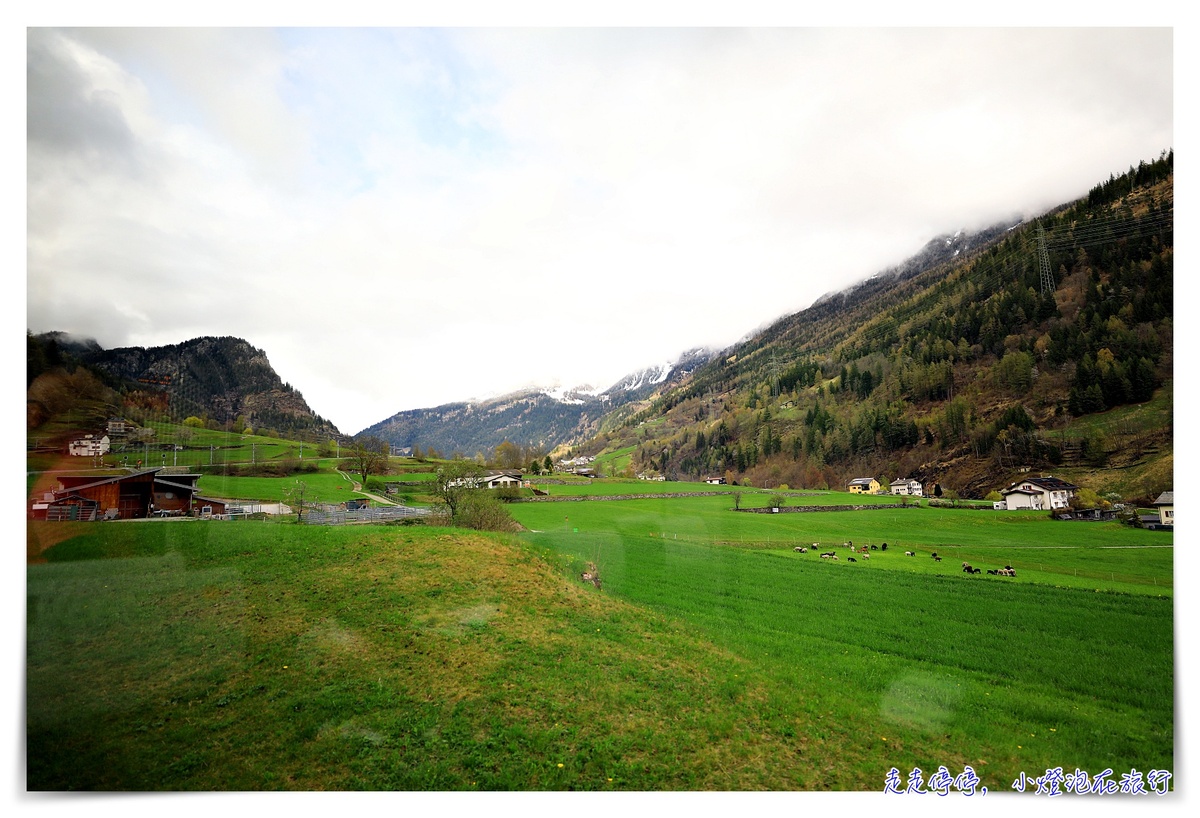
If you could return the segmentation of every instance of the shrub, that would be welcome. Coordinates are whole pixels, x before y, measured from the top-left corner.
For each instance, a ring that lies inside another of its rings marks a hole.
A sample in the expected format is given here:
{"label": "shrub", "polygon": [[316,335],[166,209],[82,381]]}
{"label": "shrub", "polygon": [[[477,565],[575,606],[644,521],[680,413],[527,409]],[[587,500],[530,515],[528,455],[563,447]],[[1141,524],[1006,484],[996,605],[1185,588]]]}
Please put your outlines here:
{"label": "shrub", "polygon": [[520,497],[520,489],[514,486],[502,486],[489,491],[499,500],[505,503],[511,503]]}
{"label": "shrub", "polygon": [[518,525],[501,502],[490,490],[476,489],[465,493],[451,520],[453,525],[477,530],[514,532],[520,529]]}

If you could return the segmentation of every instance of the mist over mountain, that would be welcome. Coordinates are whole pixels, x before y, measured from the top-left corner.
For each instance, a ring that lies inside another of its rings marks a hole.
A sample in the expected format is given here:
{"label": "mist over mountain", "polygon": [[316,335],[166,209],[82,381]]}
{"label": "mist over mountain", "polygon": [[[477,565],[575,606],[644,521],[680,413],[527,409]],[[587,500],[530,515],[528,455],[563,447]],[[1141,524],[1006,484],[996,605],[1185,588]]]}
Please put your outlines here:
{"label": "mist over mountain", "polygon": [[426,451],[432,449],[446,456],[457,454],[472,458],[478,453],[486,456],[498,445],[506,440],[524,447],[548,452],[559,446],[584,440],[599,432],[603,421],[621,416],[638,407],[663,388],[685,382],[695,369],[710,360],[713,352],[694,348],[682,354],[677,359],[634,371],[600,392],[587,385],[570,388],[529,388],[486,400],[450,403],[435,407],[402,411],[364,430],[361,434],[378,437],[397,447],[417,446]]}
{"label": "mist over mountain", "polygon": [[[1026,471],[1069,470],[1080,481],[1090,474],[1144,497],[1171,486],[1173,349],[1173,152],[1098,184],[1084,197],[1029,220],[937,238],[912,258],[753,332],[694,371],[686,384],[659,390],[647,407],[603,428],[602,435],[578,445],[585,453],[629,452],[623,471],[694,480],[716,472],[735,482],[759,486],[842,488],[854,477],[915,478],[930,486],[944,484],[965,497],[980,497]],[[1083,417],[1139,405],[1137,420],[1082,423]]]}
{"label": "mist over mountain", "polygon": [[[675,359],[634,370],[600,393],[587,386],[564,390],[530,388],[483,400],[445,404],[441,406],[402,411],[363,430],[362,434],[376,436],[398,447],[416,446],[449,456],[455,453],[470,457],[488,453],[505,440],[530,448],[550,451],[559,446],[577,445],[649,407],[653,397],[685,383],[694,372],[728,351],[694,347]],[[780,320],[793,321],[799,316],[835,310],[848,299],[860,299],[941,264],[945,264],[996,239],[1012,226],[1012,221],[974,232],[961,231],[936,237],[911,258],[875,274],[849,289],[825,295],[807,310]],[[747,335],[747,340],[769,336],[771,326]]]}

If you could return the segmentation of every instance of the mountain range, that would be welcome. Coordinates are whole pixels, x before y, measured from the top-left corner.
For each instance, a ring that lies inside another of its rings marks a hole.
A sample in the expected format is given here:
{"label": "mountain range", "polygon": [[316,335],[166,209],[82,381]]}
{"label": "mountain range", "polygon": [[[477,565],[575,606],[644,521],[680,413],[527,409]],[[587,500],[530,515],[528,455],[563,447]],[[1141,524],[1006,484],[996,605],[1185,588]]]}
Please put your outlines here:
{"label": "mountain range", "polygon": [[695,349],[684,353],[676,359],[632,372],[601,392],[585,385],[573,388],[531,388],[480,401],[453,403],[436,407],[402,411],[363,430],[362,434],[378,437],[397,447],[418,446],[427,452],[432,449],[447,456],[458,454],[471,457],[478,453],[486,455],[505,440],[525,448],[548,452],[559,446],[589,439],[600,431],[602,421],[623,416],[644,405],[649,398],[663,389],[682,383],[699,367],[709,361],[714,353],[705,349]]}
{"label": "mountain range", "polygon": [[[1097,184],[1086,196],[1034,218],[938,236],[911,258],[751,332],[726,350],[692,349],[676,359],[637,370],[601,391],[588,386],[529,389],[486,400],[401,411],[362,431],[398,447],[415,446],[447,456],[487,456],[504,441],[535,451],[567,450],[608,457],[607,472],[696,479],[716,473],[749,484],[832,487],[868,473],[953,485],[966,496],[982,496],[995,482],[1035,469],[1105,470],[1133,494],[1171,488],[1173,347],[1173,152]],[[307,406],[301,394],[276,376],[264,352],[239,339],[206,337],[166,347],[103,350],[95,343],[51,333],[29,337],[30,423],[55,391],[36,382],[64,363],[84,366],[125,401],[227,427],[243,425],[298,436],[346,437]],[[1133,421],[1088,422],[1088,417],[1135,406],[1150,407]]]}

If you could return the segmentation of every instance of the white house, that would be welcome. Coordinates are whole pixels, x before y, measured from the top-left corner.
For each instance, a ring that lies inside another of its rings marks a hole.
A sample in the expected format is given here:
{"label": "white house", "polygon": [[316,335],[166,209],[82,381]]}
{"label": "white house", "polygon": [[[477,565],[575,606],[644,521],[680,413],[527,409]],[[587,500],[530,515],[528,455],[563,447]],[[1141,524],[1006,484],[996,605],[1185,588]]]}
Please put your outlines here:
{"label": "white house", "polygon": [[510,470],[490,471],[478,476],[467,476],[454,479],[446,483],[450,487],[485,488],[496,488],[509,486],[519,488],[523,486],[523,473],[518,471]]}
{"label": "white house", "polygon": [[108,436],[104,435],[98,438],[91,434],[87,434],[82,438],[70,442],[68,446],[68,454],[75,456],[99,456],[108,452],[110,447],[110,440]]}
{"label": "white house", "polygon": [[907,478],[898,478],[890,483],[890,490],[892,495],[923,496],[923,489],[921,483],[915,479]]}
{"label": "white house", "polygon": [[1159,515],[1159,524],[1162,526],[1173,526],[1174,521],[1173,508],[1173,490],[1163,492],[1153,503],[1157,507]]}
{"label": "white house", "polygon": [[1013,484],[1001,492],[1008,510],[1030,509],[1037,510],[1053,510],[1067,507],[1075,492],[1080,487],[1050,476],[1028,478]]}
{"label": "white house", "polygon": [[493,488],[508,487],[521,488],[523,475],[520,471],[504,470],[506,471],[490,471],[484,475],[480,484],[488,489]]}

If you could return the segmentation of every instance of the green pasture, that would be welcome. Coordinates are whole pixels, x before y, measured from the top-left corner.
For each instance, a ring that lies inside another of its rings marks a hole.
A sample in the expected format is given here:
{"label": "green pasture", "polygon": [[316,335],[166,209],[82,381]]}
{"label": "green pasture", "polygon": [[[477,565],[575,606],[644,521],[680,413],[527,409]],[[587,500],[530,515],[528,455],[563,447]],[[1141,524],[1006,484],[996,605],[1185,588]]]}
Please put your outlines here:
{"label": "green pasture", "polygon": [[718,486],[695,482],[677,482],[616,478],[577,478],[573,480],[566,480],[552,474],[549,478],[540,480],[536,475],[525,478],[536,487],[546,492],[551,496],[604,496],[681,493],[697,493],[717,491],[736,490],[738,487]]}
{"label": "green pasture", "polygon": [[[509,506],[513,516],[536,536],[585,535],[604,541],[670,541],[779,551],[788,559],[813,561],[819,554],[794,554],[795,546],[838,551],[840,566],[874,570],[886,569],[933,575],[960,575],[963,561],[985,570],[1010,565],[1018,570],[1016,581],[1138,593],[1171,595],[1173,584],[1173,539],[1170,533],[1133,529],[1116,523],[1056,522],[1043,513],[918,507],[891,509],[764,513],[734,512],[730,498],[723,496],[520,503]],[[886,553],[870,549],[867,560],[850,567],[845,561],[850,552],[841,546],[848,541],[860,546],[889,544]],[[825,506],[851,495],[836,492],[815,501]],[[932,558],[933,551],[943,558],[939,563]],[[904,551],[913,551],[918,556],[904,557]]]}
{"label": "green pasture", "polygon": [[1133,435],[1172,428],[1173,422],[1173,382],[1169,381],[1155,392],[1153,398],[1145,403],[1120,406],[1101,413],[1095,413],[1072,419],[1063,429],[1046,432],[1046,438],[1052,441],[1058,438],[1075,442],[1087,437],[1118,435]]}
{"label": "green pasture", "polygon": [[624,474],[630,466],[633,454],[637,447],[629,446],[602,453],[597,457],[593,464],[597,471],[606,475]]}
{"label": "green pasture", "polygon": [[[1141,548],[1107,527],[933,509],[765,515],[729,512],[727,497],[511,505],[533,532],[517,537],[423,527],[274,525],[254,522],[29,523],[30,551],[46,561],[27,566],[27,776],[30,789],[207,790],[303,789],[882,790],[888,770],[974,769],[991,792],[1005,791],[1020,772],[1174,770],[1173,600],[1168,596],[1055,586],[1021,569],[1016,580],[938,572],[929,556],[874,552],[868,562],[836,564],[765,541],[792,517],[841,518],[856,531],[887,525],[871,515],[908,515],[977,553],[1008,547],[1069,567],[1071,550],[1046,548],[1053,526],[1092,529],[1112,569],[1170,579],[1170,548]],[[693,534],[725,531],[743,538],[738,546],[670,536],[693,520]],[[1008,542],[972,530],[975,516],[1020,536]],[[578,580],[587,561],[599,565],[602,591]],[[898,548],[915,543],[917,524],[896,518],[908,531]]]}
{"label": "green pasture", "polygon": [[265,502],[283,502],[303,484],[305,502],[339,503],[360,496],[353,492],[353,481],[337,471],[320,471],[285,477],[243,477],[214,474],[203,474],[199,481],[199,493],[205,496],[229,499],[250,500]]}
{"label": "green pasture", "polygon": [[[200,493],[205,496],[266,502],[282,502],[295,497],[302,483],[305,503],[340,503],[362,495],[353,491],[354,483],[361,481],[361,475],[329,469],[313,473],[305,473],[284,477],[246,477],[206,474],[199,481]],[[434,475],[418,473],[389,478],[371,478],[387,482],[420,483],[414,486],[398,486],[399,490],[392,498],[396,503],[410,505],[427,505],[432,500],[430,492]]]}
{"label": "green pasture", "polygon": [[[605,592],[685,620],[750,661],[784,689],[798,690],[839,722],[866,718],[882,741],[902,723],[943,734],[956,755],[992,764],[1002,757],[1008,771],[1057,767],[1099,770],[1144,764],[1170,769],[1173,722],[1173,552],[1171,536],[1109,524],[1055,522],[1043,514],[929,508],[765,514],[732,512],[727,498],[699,498],[521,504],[511,507],[531,541],[579,571],[596,564]],[[962,573],[964,560],[981,569],[1015,566],[1017,578]],[[859,545],[890,543],[887,551],[869,550],[866,559],[841,545],[848,539]],[[830,549],[839,555],[836,563],[818,556]]]}
{"label": "green pasture", "polygon": [[155,438],[143,444],[129,443],[121,450],[115,449],[104,458],[107,463],[134,467],[140,459],[143,467],[172,466],[206,467],[233,464],[266,463],[285,460],[319,460],[318,448],[316,444],[263,436],[199,429],[166,422],[149,422],[145,424],[156,431]]}

